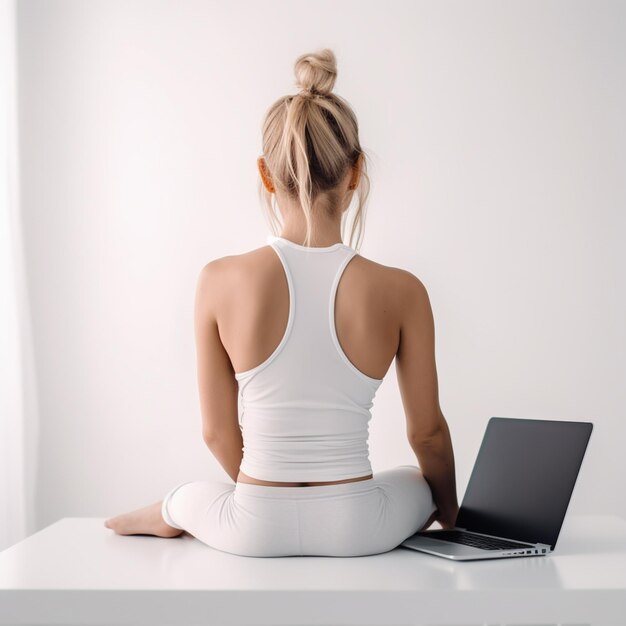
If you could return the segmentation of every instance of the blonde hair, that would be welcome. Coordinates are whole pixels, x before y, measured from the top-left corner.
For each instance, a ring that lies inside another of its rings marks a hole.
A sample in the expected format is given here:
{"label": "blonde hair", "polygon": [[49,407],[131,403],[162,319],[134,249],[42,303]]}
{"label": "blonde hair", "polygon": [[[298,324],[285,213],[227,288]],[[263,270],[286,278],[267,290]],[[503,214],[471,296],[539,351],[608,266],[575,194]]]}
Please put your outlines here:
{"label": "blonde hair", "polygon": [[[304,54],[297,58],[294,69],[297,85],[302,88],[298,94],[281,97],[267,110],[262,127],[262,141],[263,153],[274,187],[288,194],[289,198],[298,199],[308,226],[304,245],[309,246],[313,232],[312,212],[314,201],[320,197],[319,210],[331,217],[338,211],[343,200],[337,187],[361,156],[362,160],[359,182],[355,190],[358,201],[350,232],[349,245],[358,251],[362,242],[367,198],[370,186],[365,157],[359,141],[357,119],[348,102],[332,92],[337,75],[336,58],[332,50],[324,49],[316,53]],[[278,235],[282,226],[280,214],[272,200],[273,194],[266,189],[263,181],[259,179],[259,192],[262,206],[274,235]],[[349,206],[342,215],[342,240],[345,241],[345,218],[349,211]],[[357,246],[352,246],[356,232]]]}

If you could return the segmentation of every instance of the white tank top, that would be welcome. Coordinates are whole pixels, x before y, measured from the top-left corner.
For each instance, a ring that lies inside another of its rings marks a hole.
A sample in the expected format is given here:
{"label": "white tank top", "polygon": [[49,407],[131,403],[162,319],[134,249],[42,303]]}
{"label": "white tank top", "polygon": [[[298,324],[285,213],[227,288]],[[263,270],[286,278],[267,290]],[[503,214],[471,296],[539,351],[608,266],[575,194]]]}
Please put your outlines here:
{"label": "white tank top", "polygon": [[267,241],[282,262],[288,283],[290,304],[286,330],[274,352],[261,364],[249,370],[234,374],[239,382],[240,418],[244,448],[240,469],[247,475],[260,480],[284,482],[325,482],[365,476],[372,473],[368,443],[370,412],[376,392],[382,381],[364,374],[351,363],[340,347],[334,324],[334,306],[337,287],[343,271],[350,260],[358,252],[341,242],[327,247],[309,248],[270,234]]}

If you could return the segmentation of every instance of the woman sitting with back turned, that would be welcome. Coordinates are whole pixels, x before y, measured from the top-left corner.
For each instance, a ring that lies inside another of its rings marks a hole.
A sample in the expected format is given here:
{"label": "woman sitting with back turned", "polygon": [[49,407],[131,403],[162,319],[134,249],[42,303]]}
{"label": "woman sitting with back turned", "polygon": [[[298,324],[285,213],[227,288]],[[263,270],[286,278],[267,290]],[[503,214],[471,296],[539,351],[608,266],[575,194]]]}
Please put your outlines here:
{"label": "woman sitting with back turned", "polygon": [[[432,311],[425,286],[410,272],[369,261],[342,240],[342,222],[356,190],[358,204],[350,235],[351,244],[357,226],[360,238],[369,186],[355,115],[347,102],[332,92],[337,74],[335,57],[331,49],[298,57],[294,68],[301,92],[281,98],[268,110],[263,127],[263,156],[258,161],[261,194],[275,234],[268,237],[268,244],[244,254],[220,258],[205,265],[198,278],[195,307],[198,374],[204,440],[234,482],[196,480],[174,486],[161,502],[105,521],[105,525],[120,534],[149,534],[173,538],[185,531],[216,549],[244,556],[267,557],[300,555],[357,556],[387,552],[436,520],[445,528],[453,527],[458,510],[453,452],[447,423],[439,406]],[[420,465],[403,465],[373,474],[369,459],[368,437],[373,399],[394,357],[402,401],[405,408],[408,440]],[[282,217],[280,221],[272,202],[273,194]]]}

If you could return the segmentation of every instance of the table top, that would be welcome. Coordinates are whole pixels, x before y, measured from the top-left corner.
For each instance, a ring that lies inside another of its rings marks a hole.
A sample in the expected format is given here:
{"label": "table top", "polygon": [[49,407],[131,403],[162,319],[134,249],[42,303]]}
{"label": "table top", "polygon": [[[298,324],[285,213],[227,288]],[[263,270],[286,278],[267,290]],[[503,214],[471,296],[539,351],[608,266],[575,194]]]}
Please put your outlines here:
{"label": "table top", "polygon": [[[145,605],[147,597],[164,599],[163,591],[184,593],[192,621],[193,604],[198,599],[198,610],[206,617],[208,595],[217,611],[217,597],[225,601],[220,610],[227,610],[231,623],[257,618],[253,623],[297,624],[324,623],[302,614],[302,602],[316,598],[309,608],[333,619],[332,624],[354,623],[356,609],[360,611],[359,623],[383,624],[415,618],[415,606],[420,606],[420,618],[442,617],[442,610],[460,623],[487,615],[502,616],[508,602],[520,605],[514,616],[532,620],[541,616],[522,604],[542,604],[541,618],[557,615],[549,610],[562,609],[558,619],[571,614],[580,624],[584,605],[610,623],[620,605],[626,614],[626,520],[615,516],[567,516],[554,552],[548,556],[457,562],[399,547],[387,553],[362,557],[338,558],[304,556],[272,558],[241,557],[208,547],[186,533],[172,540],[145,535],[121,536],[103,526],[104,518],[64,518],[0,553],[0,623],[46,623],[47,615],[32,610],[33,600],[56,603],[60,592],[72,594],[74,610],[78,598],[91,598],[74,623],[91,623],[89,612],[102,599],[101,611],[107,611],[115,597]],[[259,598],[274,600],[272,619],[265,622],[251,609]],[[374,606],[384,607],[385,598],[393,602],[393,610],[380,614]],[[166,606],[161,612],[147,617],[155,624],[169,612]],[[241,600],[249,592],[250,601],[231,603],[233,590]],[[377,602],[370,610],[363,598],[377,596]],[[344,600],[353,609],[344,615],[340,609]],[[114,612],[107,613],[107,619],[116,624]],[[333,597],[332,607],[319,601]],[[179,613],[174,620],[181,625],[185,621]],[[563,607],[563,599],[571,600],[569,609]],[[484,600],[487,606],[476,608],[478,600]],[[459,610],[447,606],[453,599]],[[490,603],[500,608],[500,613],[489,607]],[[56,616],[63,614],[61,602]]]}

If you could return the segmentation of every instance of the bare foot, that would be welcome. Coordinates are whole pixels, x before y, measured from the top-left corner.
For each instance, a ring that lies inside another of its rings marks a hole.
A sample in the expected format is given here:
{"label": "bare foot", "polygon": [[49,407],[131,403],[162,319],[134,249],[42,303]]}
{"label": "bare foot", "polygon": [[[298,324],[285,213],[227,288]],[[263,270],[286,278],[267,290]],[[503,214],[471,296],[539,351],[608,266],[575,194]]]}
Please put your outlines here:
{"label": "bare foot", "polygon": [[113,530],[118,534],[122,535],[145,534],[168,538],[176,537],[182,534],[184,530],[174,528],[166,523],[163,519],[161,513],[162,500],[153,504],[137,510],[105,520],[104,525]]}

